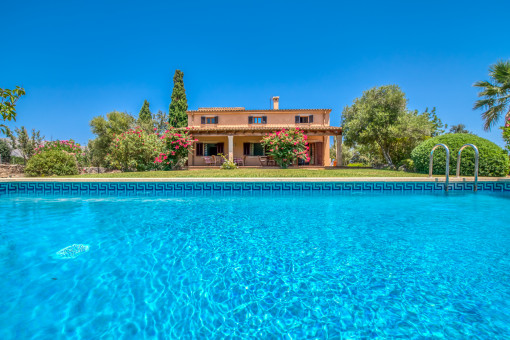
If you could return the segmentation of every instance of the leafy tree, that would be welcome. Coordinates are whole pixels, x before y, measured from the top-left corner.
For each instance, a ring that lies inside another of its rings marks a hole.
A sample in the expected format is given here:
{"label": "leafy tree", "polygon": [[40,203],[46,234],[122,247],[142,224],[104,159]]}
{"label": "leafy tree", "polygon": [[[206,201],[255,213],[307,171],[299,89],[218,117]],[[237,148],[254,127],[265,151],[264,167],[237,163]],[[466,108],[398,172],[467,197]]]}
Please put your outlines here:
{"label": "leafy tree", "polygon": [[423,114],[427,116],[429,121],[433,124],[432,125],[431,136],[434,137],[445,133],[445,129],[448,127],[447,124],[443,124],[440,118],[437,116],[435,107],[434,106],[430,112],[429,112],[427,107]]}
{"label": "leafy tree", "polygon": [[127,113],[114,111],[107,114],[106,117],[100,116],[94,117],[90,123],[92,131],[97,137],[93,140],[89,141],[88,147],[90,151],[90,157],[91,163],[95,166],[105,166],[106,164],[105,158],[110,151],[111,144],[114,137],[132,128],[135,124],[135,118]]}
{"label": "leafy tree", "polygon": [[0,140],[0,163],[9,163],[11,158],[11,152],[12,150],[8,143],[5,140],[1,139]]}
{"label": "leafy tree", "polygon": [[187,112],[188,106],[184,87],[183,76],[183,72],[179,70],[176,70],[173,78],[174,84],[173,91],[171,97],[171,102],[169,108],[169,123],[171,127],[186,127],[188,124],[186,110]]}
{"label": "leafy tree", "polygon": [[507,119],[510,115],[510,61],[499,61],[495,64],[490,66],[489,73],[490,81],[479,81],[472,85],[481,89],[478,95],[478,97],[484,98],[475,102],[474,109],[481,109],[486,110],[482,113],[482,117],[484,120],[484,130],[490,130],[504,115]]}
{"label": "leafy tree", "polygon": [[464,124],[457,124],[459,125],[454,125],[450,127],[449,133],[454,133],[452,134],[458,133],[473,134],[466,129]]}
{"label": "leafy tree", "polygon": [[156,132],[160,133],[161,134],[168,128],[168,124],[169,118],[168,114],[160,110],[158,110],[158,112],[154,115],[153,116],[153,120],[154,128],[156,128]]}
{"label": "leafy tree", "polygon": [[25,166],[28,160],[35,154],[36,150],[42,143],[44,136],[40,136],[40,131],[33,129],[30,137],[24,125],[20,128],[16,128],[15,131],[16,137],[14,134],[10,134],[12,147],[14,149],[16,149],[21,153]]}
{"label": "leafy tree", "polygon": [[155,158],[159,155],[163,148],[163,142],[157,134],[143,130],[141,127],[135,127],[115,136],[110,149],[110,153],[107,157],[109,164],[118,169],[125,171],[144,171],[154,169],[156,166]]}
{"label": "leafy tree", "polygon": [[431,135],[433,124],[429,119],[429,114],[419,114],[415,111],[411,112],[407,110],[407,99],[399,87],[395,85],[387,85],[380,87],[375,87],[362,93],[362,97],[355,99],[352,105],[344,108],[343,113],[343,133],[345,145],[349,147],[357,146],[371,150],[377,149],[387,164],[392,166],[400,160],[408,158],[413,148],[419,143]]}
{"label": "leafy tree", "polygon": [[141,122],[151,122],[152,120],[152,114],[150,111],[149,106],[149,102],[146,100],[145,99],[142,107],[139,113],[138,117],[138,121]]}
{"label": "leafy tree", "polygon": [[[25,90],[17,85],[14,90],[0,88],[0,113],[2,117],[3,121],[9,121],[14,120],[15,122],[16,114],[15,107],[17,102],[21,96],[25,95]],[[9,129],[5,124],[0,124],[0,131],[7,135],[11,134]]]}

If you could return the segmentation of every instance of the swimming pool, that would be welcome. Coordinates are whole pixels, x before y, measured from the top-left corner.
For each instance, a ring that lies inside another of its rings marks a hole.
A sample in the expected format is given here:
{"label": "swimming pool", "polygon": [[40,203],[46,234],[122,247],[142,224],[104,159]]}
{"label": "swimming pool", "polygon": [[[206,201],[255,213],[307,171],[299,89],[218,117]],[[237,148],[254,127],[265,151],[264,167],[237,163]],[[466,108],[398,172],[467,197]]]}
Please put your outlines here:
{"label": "swimming pool", "polygon": [[[258,337],[265,338],[343,337],[348,338],[379,337],[510,338],[510,225],[508,215],[509,193],[488,191],[402,191],[346,190],[338,192],[311,185],[315,190],[252,192],[230,190],[226,193],[178,191],[166,197],[150,191],[123,194],[97,191],[22,191],[1,194],[2,227],[0,231],[0,294],[3,303],[0,312],[0,339],[45,338],[186,338]],[[69,258],[57,257],[57,251],[74,244],[88,245],[88,250]]]}

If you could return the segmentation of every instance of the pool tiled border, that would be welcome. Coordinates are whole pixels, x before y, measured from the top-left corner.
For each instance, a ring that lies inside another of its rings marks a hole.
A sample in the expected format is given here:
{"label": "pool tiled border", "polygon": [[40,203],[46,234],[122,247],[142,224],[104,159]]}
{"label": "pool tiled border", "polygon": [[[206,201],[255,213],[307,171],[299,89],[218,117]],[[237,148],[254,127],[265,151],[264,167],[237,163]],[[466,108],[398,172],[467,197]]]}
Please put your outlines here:
{"label": "pool tiled border", "polygon": [[[24,194],[35,195],[123,195],[180,195],[200,193],[204,194],[229,193],[337,193],[346,192],[350,193],[363,192],[444,192],[444,182],[431,180],[425,181],[368,181],[344,181],[340,180],[330,181],[247,181],[226,181],[222,180],[208,181],[194,179],[194,181],[82,181],[0,181],[0,195]],[[482,181],[478,183],[478,191],[493,192],[510,192],[510,181],[505,180],[497,181]],[[453,192],[473,191],[474,182],[454,181],[449,184],[449,190]]]}

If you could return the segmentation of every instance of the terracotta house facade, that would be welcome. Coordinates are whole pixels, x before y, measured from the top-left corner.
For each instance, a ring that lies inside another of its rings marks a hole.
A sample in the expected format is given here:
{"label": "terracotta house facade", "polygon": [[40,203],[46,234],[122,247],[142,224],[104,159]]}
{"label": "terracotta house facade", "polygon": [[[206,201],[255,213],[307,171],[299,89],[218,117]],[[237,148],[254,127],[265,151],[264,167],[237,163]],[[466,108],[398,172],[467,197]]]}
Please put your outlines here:
{"label": "terracotta house facade", "polygon": [[259,166],[261,157],[265,156],[265,151],[260,142],[264,134],[280,130],[299,127],[307,134],[310,148],[310,162],[306,163],[300,161],[298,166],[328,166],[332,163],[329,156],[330,148],[330,136],[340,136],[336,139],[339,146],[337,150],[341,160],[341,127],[330,126],[330,109],[279,109],[279,97],[272,97],[272,110],[247,110],[242,107],[220,108],[201,108],[187,111],[189,128],[194,137],[199,140],[195,144],[195,149],[188,161],[189,166],[201,166],[206,165],[205,158],[222,154],[227,156],[229,160],[237,160],[242,159],[245,166]]}

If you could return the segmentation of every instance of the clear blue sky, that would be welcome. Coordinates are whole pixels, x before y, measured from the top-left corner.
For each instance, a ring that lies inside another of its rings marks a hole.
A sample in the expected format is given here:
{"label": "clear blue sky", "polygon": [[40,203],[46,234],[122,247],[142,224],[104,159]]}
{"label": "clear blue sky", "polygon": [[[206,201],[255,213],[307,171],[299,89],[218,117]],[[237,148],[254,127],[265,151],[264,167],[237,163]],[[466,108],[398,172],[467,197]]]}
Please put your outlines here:
{"label": "clear blue sky", "polygon": [[40,129],[47,139],[74,139],[82,143],[92,137],[88,123],[92,117],[116,110],[137,114],[144,100],[148,99],[152,111],[168,111],[174,70],[182,69],[190,109],[215,106],[242,106],[253,109],[268,108],[270,95],[280,95],[280,108],[332,108],[332,124],[338,125],[342,108],[370,87],[397,83],[407,94],[410,108],[421,110],[435,106],[441,119],[450,125],[464,123],[469,130],[502,145],[499,128],[487,133],[483,132],[480,113],[471,110],[478,93],[472,86],[475,81],[486,79],[489,65],[500,59],[510,59],[510,44],[507,38],[510,1],[408,1],[205,1],[143,1],[5,1],[1,3],[0,87],[10,88],[21,84],[28,94],[19,101],[17,126]]}

